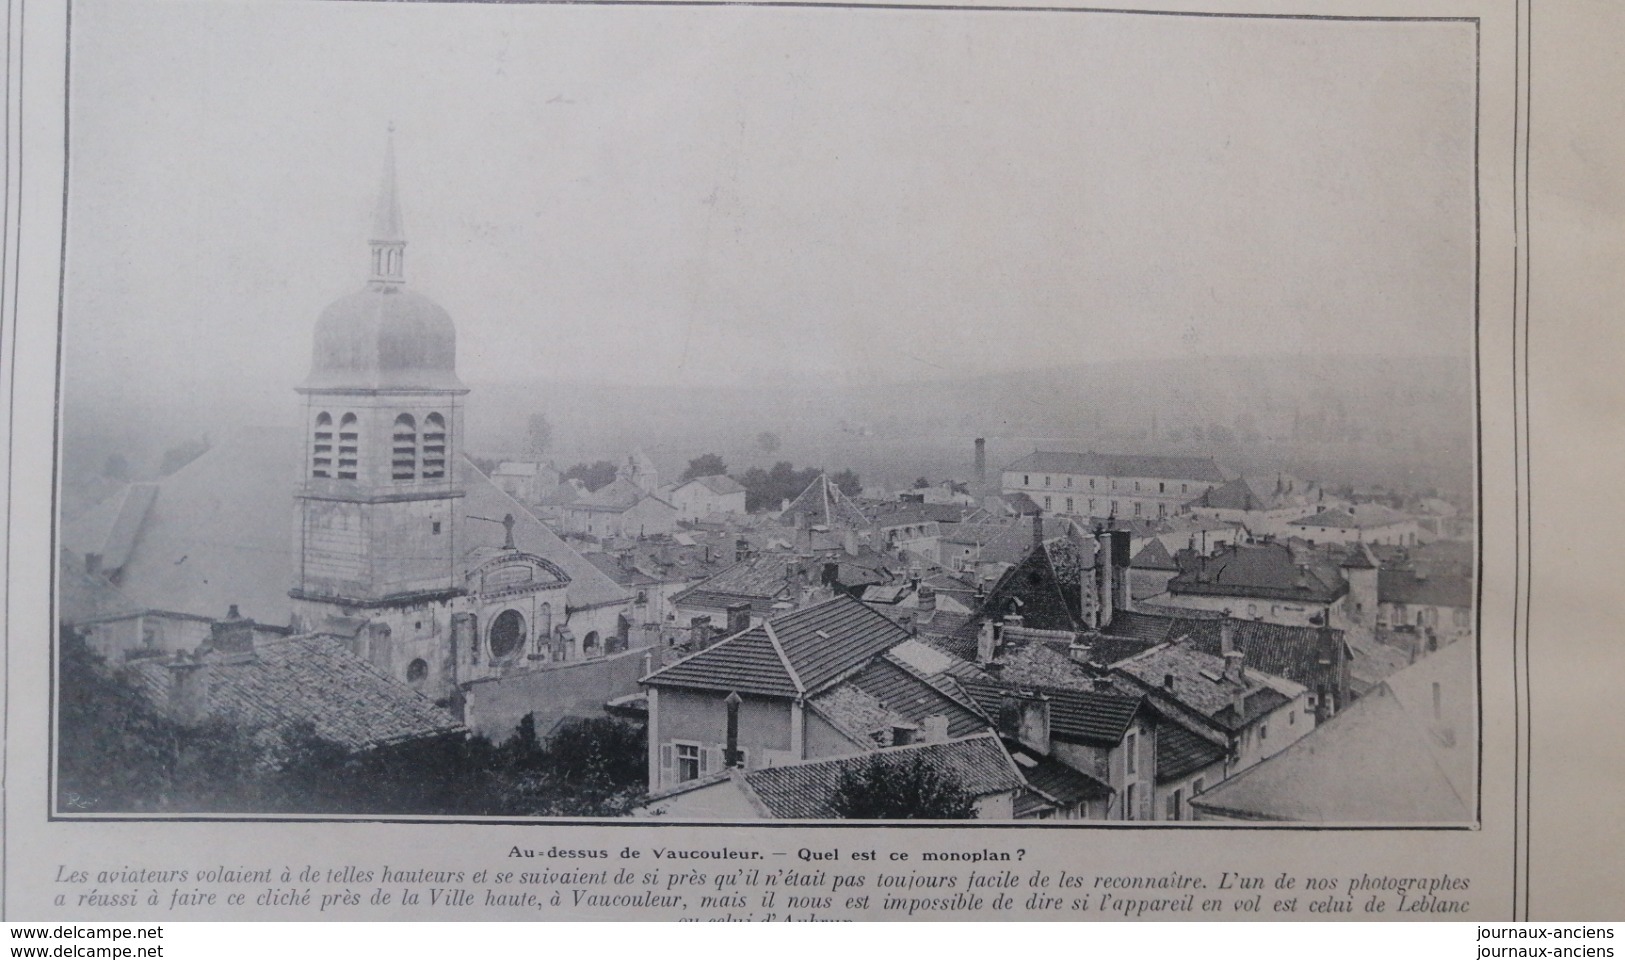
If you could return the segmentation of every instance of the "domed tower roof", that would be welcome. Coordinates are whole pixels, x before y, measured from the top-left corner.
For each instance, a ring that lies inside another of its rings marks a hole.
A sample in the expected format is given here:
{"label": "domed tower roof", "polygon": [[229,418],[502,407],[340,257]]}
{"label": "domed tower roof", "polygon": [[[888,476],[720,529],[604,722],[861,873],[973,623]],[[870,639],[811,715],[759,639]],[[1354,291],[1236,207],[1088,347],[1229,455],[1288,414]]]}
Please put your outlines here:
{"label": "domed tower roof", "polygon": [[312,369],[301,391],[337,389],[439,390],[466,391],[455,372],[456,332],[452,318],[432,300],[406,289],[404,277],[404,236],[396,190],[392,127],[371,240],[372,274],[365,288],[337,299],[323,310],[315,327]]}

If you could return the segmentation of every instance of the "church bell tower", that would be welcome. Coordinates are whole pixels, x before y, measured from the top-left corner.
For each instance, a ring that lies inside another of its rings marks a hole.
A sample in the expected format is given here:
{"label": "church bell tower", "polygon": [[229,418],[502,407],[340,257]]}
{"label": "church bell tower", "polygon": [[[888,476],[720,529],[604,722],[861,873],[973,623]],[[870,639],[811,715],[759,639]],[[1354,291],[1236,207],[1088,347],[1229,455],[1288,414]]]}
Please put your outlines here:
{"label": "church bell tower", "polygon": [[397,191],[392,127],[370,241],[370,268],[366,286],[331,303],[316,322],[311,372],[299,388],[304,435],[300,483],[296,493],[296,574],[292,590],[296,627],[316,631],[325,623],[366,621],[364,653],[378,665],[412,683],[431,684],[449,677],[450,602],[460,594],[461,462],[465,388],[455,371],[456,329],[449,315],[433,301],[407,288],[404,260],[406,245]]}

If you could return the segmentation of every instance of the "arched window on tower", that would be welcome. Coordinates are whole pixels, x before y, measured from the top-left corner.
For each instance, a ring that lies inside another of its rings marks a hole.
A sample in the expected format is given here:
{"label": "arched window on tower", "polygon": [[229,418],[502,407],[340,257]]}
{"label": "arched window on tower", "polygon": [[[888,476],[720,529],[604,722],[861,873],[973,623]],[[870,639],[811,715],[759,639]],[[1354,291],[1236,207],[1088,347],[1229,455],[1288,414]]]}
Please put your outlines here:
{"label": "arched window on tower", "polygon": [[392,465],[392,480],[414,480],[417,475],[417,441],[416,420],[409,414],[403,413],[396,418],[393,430]]}
{"label": "arched window on tower", "polygon": [[445,420],[439,413],[431,413],[425,418],[422,439],[422,475],[424,479],[442,479],[445,475],[447,440]]}
{"label": "arched window on tower", "polygon": [[332,416],[327,412],[322,412],[315,418],[311,450],[311,477],[326,478],[333,476],[334,440],[334,432]]}
{"label": "arched window on tower", "polygon": [[356,480],[358,473],[359,428],[358,419],[354,413],[345,413],[340,421],[338,430],[337,469],[337,478],[343,480]]}

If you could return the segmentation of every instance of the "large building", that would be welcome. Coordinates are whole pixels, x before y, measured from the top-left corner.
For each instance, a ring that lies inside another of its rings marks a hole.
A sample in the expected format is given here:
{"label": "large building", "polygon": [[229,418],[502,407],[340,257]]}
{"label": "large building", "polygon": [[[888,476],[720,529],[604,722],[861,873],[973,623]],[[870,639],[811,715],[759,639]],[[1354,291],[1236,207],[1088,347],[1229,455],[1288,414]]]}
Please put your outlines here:
{"label": "large building", "polygon": [[1005,495],[1025,494],[1046,511],[1086,517],[1157,518],[1178,514],[1185,503],[1212,486],[1225,484],[1227,478],[1210,457],[1141,456],[1049,451],[1037,451],[1006,466],[1002,480]]}

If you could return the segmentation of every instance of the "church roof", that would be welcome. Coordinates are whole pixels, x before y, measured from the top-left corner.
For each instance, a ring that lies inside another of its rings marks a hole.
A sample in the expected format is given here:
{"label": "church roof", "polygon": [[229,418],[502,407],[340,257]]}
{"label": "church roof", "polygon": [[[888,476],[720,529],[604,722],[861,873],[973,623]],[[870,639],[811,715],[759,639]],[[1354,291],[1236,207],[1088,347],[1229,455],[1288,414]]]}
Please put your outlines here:
{"label": "church roof", "polygon": [[301,389],[321,390],[338,388],[444,390],[461,391],[465,389],[455,372],[456,330],[450,316],[433,301],[400,285],[373,284],[333,301],[321,314],[315,327],[312,370]]}
{"label": "church roof", "polygon": [[366,287],[332,302],[320,315],[315,328],[312,371],[301,389],[396,389],[466,391],[455,371],[456,329],[449,315],[433,301],[405,288],[403,263],[405,240],[396,188],[393,135],[391,130],[372,233],[373,273]]}

